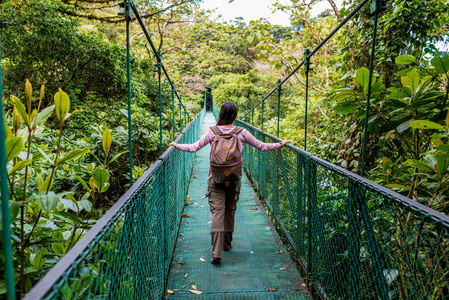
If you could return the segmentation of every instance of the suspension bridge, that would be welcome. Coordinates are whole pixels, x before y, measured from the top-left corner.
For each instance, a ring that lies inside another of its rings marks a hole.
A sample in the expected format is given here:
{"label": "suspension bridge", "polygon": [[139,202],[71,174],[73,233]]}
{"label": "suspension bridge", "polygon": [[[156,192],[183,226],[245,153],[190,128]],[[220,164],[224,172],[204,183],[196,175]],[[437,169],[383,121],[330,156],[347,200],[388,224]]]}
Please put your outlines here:
{"label": "suspension bridge", "polygon": [[[358,175],[330,163],[292,145],[288,145],[275,151],[261,152],[249,146],[244,147],[244,175],[241,195],[237,208],[234,248],[224,253],[221,265],[210,265],[210,245],[209,228],[211,219],[207,199],[202,199],[206,191],[209,147],[205,147],[196,154],[181,152],[170,146],[145,173],[56,265],[23,299],[183,299],[193,297],[208,299],[442,299],[449,298],[449,217],[366,179]],[[126,0],[123,4],[129,42],[129,23],[133,14],[141,26],[155,54],[160,84],[162,72],[172,87],[173,113],[178,99],[180,118],[183,129],[175,140],[179,143],[193,143],[215,123],[219,111],[214,105],[207,112],[206,100],[200,113],[193,118],[189,116],[162,62],[162,55],[157,52],[133,2]],[[381,9],[380,0],[363,0],[313,51],[306,51],[304,61],[241,119],[234,122],[265,142],[280,142],[279,138],[269,134],[247,122],[248,116],[260,105],[263,120],[264,102],[272,95],[277,95],[279,112],[282,85],[302,67],[308,80],[310,60],[317,51],[369,1],[375,21],[372,46],[374,50],[378,14]],[[11,264],[6,264],[7,285],[10,297],[14,299],[14,281]],[[3,240],[8,242],[8,218],[3,217]],[[129,118],[129,146],[131,150],[132,123]],[[10,245],[5,242],[5,257],[11,254]],[[128,42],[128,86],[130,90],[129,46]],[[9,216],[7,205],[2,205],[4,216]],[[370,72],[372,77],[374,54],[372,50]],[[370,90],[367,94],[367,115],[369,111]],[[2,157],[2,172],[7,169]],[[132,156],[130,156],[130,172],[132,172]],[[129,92],[128,103],[132,100]]]}

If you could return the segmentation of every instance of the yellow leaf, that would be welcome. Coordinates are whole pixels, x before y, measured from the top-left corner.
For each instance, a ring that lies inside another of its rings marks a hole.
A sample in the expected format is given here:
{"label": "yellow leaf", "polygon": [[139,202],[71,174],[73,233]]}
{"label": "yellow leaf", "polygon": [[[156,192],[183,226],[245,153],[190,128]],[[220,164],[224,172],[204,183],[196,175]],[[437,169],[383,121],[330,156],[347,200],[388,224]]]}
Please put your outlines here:
{"label": "yellow leaf", "polygon": [[445,144],[440,140],[438,140],[431,143],[435,144],[434,145],[438,147],[439,146]]}
{"label": "yellow leaf", "polygon": [[201,257],[200,260],[201,262],[205,262],[205,259]]}
{"label": "yellow leaf", "polygon": [[189,289],[190,292],[194,294],[203,294],[203,292],[196,290]]}
{"label": "yellow leaf", "polygon": [[102,140],[104,150],[106,154],[109,153],[110,148],[111,146],[112,140],[112,136],[108,128],[106,128],[103,134],[103,142]]}
{"label": "yellow leaf", "polygon": [[196,285],[192,285],[192,289],[197,290],[197,286]]}
{"label": "yellow leaf", "polygon": [[60,122],[63,122],[66,117],[66,113],[69,111],[70,107],[70,100],[68,95],[60,89],[59,90],[55,95],[54,97],[55,107],[55,111],[58,118]]}
{"label": "yellow leaf", "polygon": [[43,84],[40,89],[40,99],[41,101],[44,97],[45,91],[45,85]]}
{"label": "yellow leaf", "polygon": [[170,294],[174,294],[174,291],[169,289],[167,289],[167,293]]}
{"label": "yellow leaf", "polygon": [[32,86],[29,80],[27,79],[26,78],[25,89],[25,94],[27,101],[28,109],[28,113],[30,113],[31,107],[32,90]]}

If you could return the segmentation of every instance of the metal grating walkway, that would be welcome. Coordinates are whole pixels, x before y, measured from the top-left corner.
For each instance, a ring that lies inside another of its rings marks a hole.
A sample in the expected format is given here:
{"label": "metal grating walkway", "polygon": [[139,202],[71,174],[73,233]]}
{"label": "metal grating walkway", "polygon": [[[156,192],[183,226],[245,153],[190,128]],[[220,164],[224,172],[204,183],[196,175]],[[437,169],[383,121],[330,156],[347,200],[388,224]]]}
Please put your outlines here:
{"label": "metal grating walkway", "polygon": [[[208,171],[210,146],[206,146],[197,153],[193,172],[189,189],[190,205],[185,207],[184,213],[191,216],[182,218],[180,232],[177,243],[170,271],[167,289],[174,290],[174,294],[167,294],[167,299],[182,299],[194,297],[204,299],[312,299],[303,281],[255,194],[246,177],[242,178],[242,185],[240,199],[238,203],[233,244],[234,248],[228,252],[223,252],[221,265],[212,265],[210,261],[211,257],[210,228],[211,218],[207,199],[200,199],[206,192],[206,179]],[[199,133],[203,134],[216,122],[211,112],[207,112]],[[201,295],[195,295],[189,292],[195,284],[198,290],[204,293]],[[271,292],[267,289],[277,289]],[[188,284],[191,280],[196,282]]]}

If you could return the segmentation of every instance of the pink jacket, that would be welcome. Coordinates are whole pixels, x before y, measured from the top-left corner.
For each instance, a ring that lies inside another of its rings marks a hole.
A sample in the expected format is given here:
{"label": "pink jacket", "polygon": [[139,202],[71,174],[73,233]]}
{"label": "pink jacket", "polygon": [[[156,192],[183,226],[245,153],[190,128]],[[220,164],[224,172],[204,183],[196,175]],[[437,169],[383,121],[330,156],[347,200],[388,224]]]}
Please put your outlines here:
{"label": "pink jacket", "polygon": [[[250,133],[244,129],[237,135],[240,146],[241,151],[243,151],[243,147],[245,143],[246,143],[256,148],[261,151],[267,151],[280,148],[282,144],[278,143],[264,143],[258,140]],[[193,144],[178,144],[177,149],[184,151],[191,152],[195,152],[203,148],[206,144],[210,144],[214,139],[215,134],[209,129],[206,134],[203,135],[200,140]],[[236,126],[217,126],[223,133],[228,133],[232,131]]]}

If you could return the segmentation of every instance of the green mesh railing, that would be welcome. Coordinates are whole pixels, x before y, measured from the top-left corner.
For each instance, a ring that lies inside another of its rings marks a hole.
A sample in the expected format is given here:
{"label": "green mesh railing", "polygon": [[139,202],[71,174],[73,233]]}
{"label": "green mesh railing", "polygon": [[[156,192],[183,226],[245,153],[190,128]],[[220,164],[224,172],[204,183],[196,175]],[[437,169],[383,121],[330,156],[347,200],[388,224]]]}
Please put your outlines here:
{"label": "green mesh railing", "polygon": [[[316,291],[329,299],[444,299],[449,297],[449,217],[310,154],[290,144],[276,151],[262,152],[250,146],[244,147],[244,165],[246,172],[259,196],[264,202],[275,222],[291,246],[292,252],[303,269]],[[258,139],[267,142],[277,142],[281,140],[237,119],[235,124],[246,129]],[[218,112],[214,107],[214,115],[218,117]]]}
{"label": "green mesh railing", "polygon": [[[27,295],[24,299],[162,299],[165,292],[165,282],[178,234],[179,224],[194,162],[194,154],[175,150],[171,146],[128,191],[118,201],[74,247],[68,254],[63,257]],[[194,143],[198,138],[199,128],[205,113],[204,108],[185,129],[175,141],[179,143]]]}

